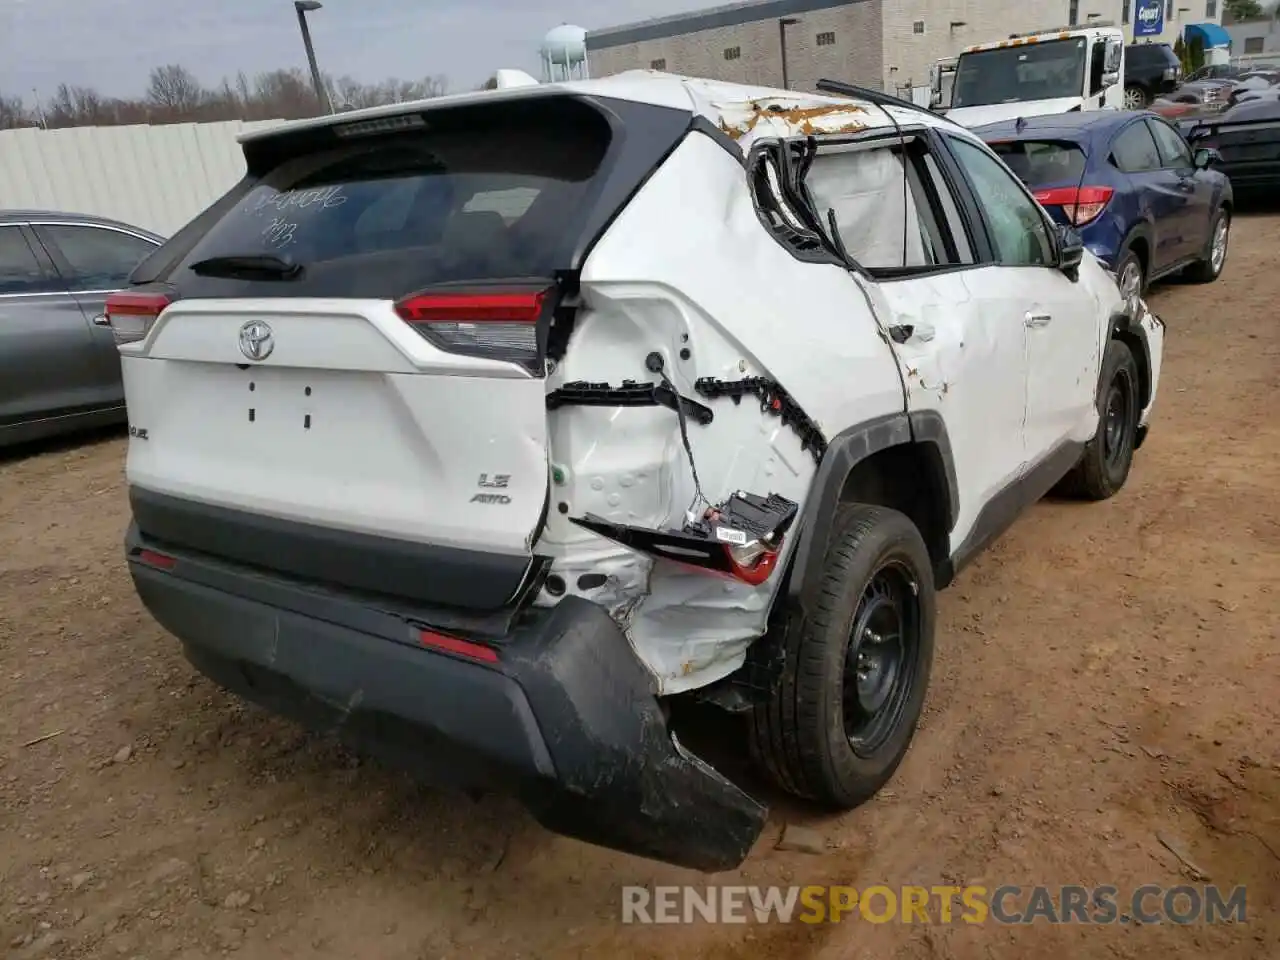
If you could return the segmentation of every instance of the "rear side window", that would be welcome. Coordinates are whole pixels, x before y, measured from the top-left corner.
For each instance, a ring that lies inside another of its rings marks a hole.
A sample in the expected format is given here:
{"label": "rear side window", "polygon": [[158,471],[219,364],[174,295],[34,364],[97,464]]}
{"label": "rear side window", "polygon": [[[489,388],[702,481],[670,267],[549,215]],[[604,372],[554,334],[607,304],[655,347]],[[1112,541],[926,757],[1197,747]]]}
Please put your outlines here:
{"label": "rear side window", "polygon": [[1079,182],[1084,173],[1087,158],[1079,145],[1066,141],[1046,141],[1024,140],[989,143],[991,148],[1020,180],[1033,188],[1063,182]]}
{"label": "rear side window", "polygon": [[71,267],[72,276],[66,278],[72,291],[109,290],[124,286],[132,270],[156,248],[156,244],[135,235],[103,227],[65,224],[41,224],[37,228],[43,237],[54,244]]}
{"label": "rear side window", "polygon": [[1192,159],[1190,151],[1182,136],[1164,122],[1156,120],[1147,121],[1156,140],[1165,167],[1172,168],[1189,168],[1192,164]]}
{"label": "rear side window", "polygon": [[[198,283],[202,295],[375,297],[391,298],[438,283],[550,277],[567,266],[582,237],[582,222],[593,201],[596,181],[613,136],[606,118],[588,106],[564,100],[553,112],[536,106],[500,111],[470,110],[466,119],[429,114],[419,130],[329,140],[295,155],[283,154],[193,246],[171,280],[179,286]],[[303,268],[292,280],[231,275],[193,266],[223,257],[278,257]]]}
{"label": "rear side window", "polygon": [[0,226],[0,295],[25,294],[51,291],[55,286],[46,275],[19,227],[14,225]]}
{"label": "rear side window", "polygon": [[1141,121],[1130,125],[1116,137],[1112,150],[1112,158],[1116,167],[1124,173],[1133,173],[1157,170],[1162,167],[1162,162],[1154,140],[1146,123]]}

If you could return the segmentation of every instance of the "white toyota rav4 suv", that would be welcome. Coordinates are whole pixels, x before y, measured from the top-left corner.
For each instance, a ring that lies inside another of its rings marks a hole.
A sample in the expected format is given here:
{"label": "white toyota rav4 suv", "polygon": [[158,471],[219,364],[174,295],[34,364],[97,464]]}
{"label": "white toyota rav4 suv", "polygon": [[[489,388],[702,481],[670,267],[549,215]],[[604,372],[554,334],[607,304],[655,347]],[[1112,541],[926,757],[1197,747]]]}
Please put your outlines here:
{"label": "white toyota rav4 suv", "polygon": [[244,138],[245,179],[149,258],[106,309],[120,345],[130,424],[128,562],[140,598],[200,671],[238,694],[445,783],[513,792],[547,828],[591,842],[707,871],[735,867],[765,824],[766,807],[675,740],[668,725],[672,703],[694,698],[742,715],[757,763],[785,789],[840,810],[859,805],[885,784],[906,752],[923,705],[934,650],[935,591],[1051,488],[1104,499],[1123,486],[1156,396],[1164,327],[1139,298],[1129,302],[1072,231],[1056,228],[1020,183],[975,135],[910,103],[829,82],[817,96],[635,71],[603,79],[459,95],[292,123]]}

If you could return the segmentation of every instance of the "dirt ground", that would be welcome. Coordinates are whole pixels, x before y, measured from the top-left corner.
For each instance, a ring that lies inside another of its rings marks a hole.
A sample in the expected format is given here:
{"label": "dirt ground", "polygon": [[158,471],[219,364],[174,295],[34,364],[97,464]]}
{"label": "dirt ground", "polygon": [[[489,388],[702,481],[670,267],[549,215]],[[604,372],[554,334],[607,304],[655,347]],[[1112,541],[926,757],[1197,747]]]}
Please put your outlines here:
{"label": "dirt ground", "polygon": [[[1241,218],[1224,278],[1217,285],[1160,287],[1150,299],[1169,326],[1165,369],[1152,433],[1122,494],[1102,505],[1043,502],[942,596],[936,671],[923,728],[891,787],[868,806],[841,817],[818,816],[761,789],[778,806],[757,851],[724,884],[1097,884],[1188,883],[1197,871],[1221,886],[1248,885],[1247,924],[1028,926],[913,924],[620,926],[622,884],[707,883],[707,878],[548,835],[509,801],[428,791],[230,698],[199,677],[136,601],[122,558],[124,441],[118,434],[19,451],[0,457],[0,956],[85,958],[309,957],[378,960],[459,957],[919,958],[1276,957],[1280,948],[1280,435],[1277,416],[1280,216]],[[774,851],[783,822],[807,824],[827,838],[823,854]]]}

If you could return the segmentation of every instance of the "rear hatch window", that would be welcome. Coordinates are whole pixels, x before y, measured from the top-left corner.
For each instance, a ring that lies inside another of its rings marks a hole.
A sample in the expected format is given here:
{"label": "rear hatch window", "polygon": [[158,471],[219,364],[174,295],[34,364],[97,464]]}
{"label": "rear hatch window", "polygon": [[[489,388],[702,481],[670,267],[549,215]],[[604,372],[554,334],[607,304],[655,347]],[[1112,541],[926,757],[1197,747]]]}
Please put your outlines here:
{"label": "rear hatch window", "polygon": [[991,149],[995,151],[1015,175],[1033,190],[1040,187],[1080,182],[1085,172],[1086,156],[1080,145],[1068,141],[1032,140],[989,142]]}
{"label": "rear hatch window", "polygon": [[[241,195],[199,238],[167,279],[186,296],[393,298],[435,284],[517,278],[545,278],[566,267],[582,239],[599,174],[614,135],[604,114],[583,102],[563,98],[523,104],[516,110],[510,104],[397,118],[404,130],[366,134],[361,123],[324,131],[322,142],[313,131],[265,145],[256,158],[249,143],[249,159],[269,168],[241,186]],[[261,269],[263,265],[292,264],[294,271]]]}

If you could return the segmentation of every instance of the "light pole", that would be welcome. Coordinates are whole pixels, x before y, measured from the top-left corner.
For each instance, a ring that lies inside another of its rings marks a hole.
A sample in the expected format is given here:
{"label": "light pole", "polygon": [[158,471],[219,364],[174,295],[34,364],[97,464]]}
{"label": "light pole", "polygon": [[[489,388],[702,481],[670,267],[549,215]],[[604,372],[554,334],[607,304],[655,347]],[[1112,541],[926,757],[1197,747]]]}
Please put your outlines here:
{"label": "light pole", "polygon": [[332,113],[332,109],[318,67],[316,57],[305,13],[322,9],[323,5],[319,0],[295,0],[294,4],[307,56],[314,89],[322,110]]}
{"label": "light pole", "polygon": [[800,23],[799,18],[789,17],[783,17],[778,20],[782,76],[782,89],[789,89],[788,64],[786,36],[786,27]]}

